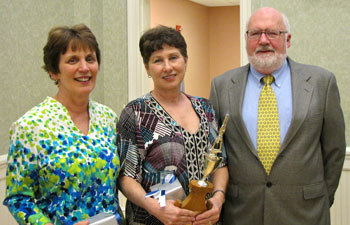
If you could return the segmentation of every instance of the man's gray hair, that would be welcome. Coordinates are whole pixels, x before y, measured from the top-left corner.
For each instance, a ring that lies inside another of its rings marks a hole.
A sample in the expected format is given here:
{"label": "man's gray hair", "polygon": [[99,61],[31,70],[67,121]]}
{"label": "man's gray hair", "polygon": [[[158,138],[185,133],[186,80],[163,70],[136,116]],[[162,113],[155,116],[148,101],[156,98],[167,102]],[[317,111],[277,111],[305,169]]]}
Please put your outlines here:
{"label": "man's gray hair", "polygon": [[289,21],[286,15],[282,13],[283,22],[285,26],[286,30],[288,33],[289,35],[290,33],[290,26]]}
{"label": "man's gray hair", "polygon": [[[281,13],[284,25],[285,25],[285,28],[288,33],[286,35],[290,34],[290,32],[291,34],[289,21],[287,17],[284,13]],[[248,29],[248,25],[250,21],[251,17],[250,17],[247,22],[246,25],[246,32]]]}

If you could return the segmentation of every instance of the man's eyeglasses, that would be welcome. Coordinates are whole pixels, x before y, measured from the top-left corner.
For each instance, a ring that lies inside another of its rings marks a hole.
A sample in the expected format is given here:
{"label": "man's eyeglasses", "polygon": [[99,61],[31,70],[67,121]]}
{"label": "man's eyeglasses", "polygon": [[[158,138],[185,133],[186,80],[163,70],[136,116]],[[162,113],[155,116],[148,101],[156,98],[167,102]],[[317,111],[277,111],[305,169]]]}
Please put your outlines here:
{"label": "man's eyeglasses", "polygon": [[246,33],[248,38],[252,39],[253,40],[259,40],[263,32],[269,40],[275,39],[279,38],[281,34],[286,33],[288,33],[288,31],[270,30],[264,30],[266,31],[260,30],[248,30]]}

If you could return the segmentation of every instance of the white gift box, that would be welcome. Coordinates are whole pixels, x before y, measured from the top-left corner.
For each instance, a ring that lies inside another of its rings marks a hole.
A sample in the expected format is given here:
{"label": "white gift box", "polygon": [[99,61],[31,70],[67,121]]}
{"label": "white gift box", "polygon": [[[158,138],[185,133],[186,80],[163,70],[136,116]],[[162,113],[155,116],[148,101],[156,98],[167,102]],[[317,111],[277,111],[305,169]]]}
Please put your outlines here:
{"label": "white gift box", "polygon": [[[178,200],[183,201],[186,197],[185,193],[178,179],[174,179],[176,180],[171,183],[169,183],[161,184],[161,183],[154,185],[150,187],[152,193],[153,192],[159,190],[165,190],[166,199],[169,200]],[[158,195],[154,195],[154,196],[157,200],[161,195],[159,193]]]}
{"label": "white gift box", "polygon": [[115,215],[106,213],[101,213],[99,214],[98,214],[89,218],[89,225],[119,225]]}

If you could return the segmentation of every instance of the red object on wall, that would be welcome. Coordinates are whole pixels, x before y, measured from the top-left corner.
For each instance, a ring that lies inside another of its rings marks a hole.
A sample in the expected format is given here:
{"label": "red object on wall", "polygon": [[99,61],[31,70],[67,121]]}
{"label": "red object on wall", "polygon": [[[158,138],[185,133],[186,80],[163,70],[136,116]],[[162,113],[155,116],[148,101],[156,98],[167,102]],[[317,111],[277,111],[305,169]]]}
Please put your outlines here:
{"label": "red object on wall", "polygon": [[180,32],[181,34],[182,27],[181,29],[181,25],[176,25],[176,30]]}

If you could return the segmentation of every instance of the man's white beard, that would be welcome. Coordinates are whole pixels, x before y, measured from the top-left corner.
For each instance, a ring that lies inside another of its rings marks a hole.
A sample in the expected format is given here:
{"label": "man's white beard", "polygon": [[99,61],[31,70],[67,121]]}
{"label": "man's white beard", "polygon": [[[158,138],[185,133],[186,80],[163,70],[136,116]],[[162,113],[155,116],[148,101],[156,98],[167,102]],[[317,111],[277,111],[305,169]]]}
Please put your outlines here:
{"label": "man's white beard", "polygon": [[251,64],[254,68],[255,70],[260,71],[267,71],[265,70],[271,71],[275,71],[281,67],[285,60],[287,56],[287,53],[281,54],[282,53],[277,54],[274,52],[275,54],[274,55],[270,55],[266,54],[267,55],[261,55],[257,56],[255,51],[255,53],[251,56],[248,56],[248,59]]}

